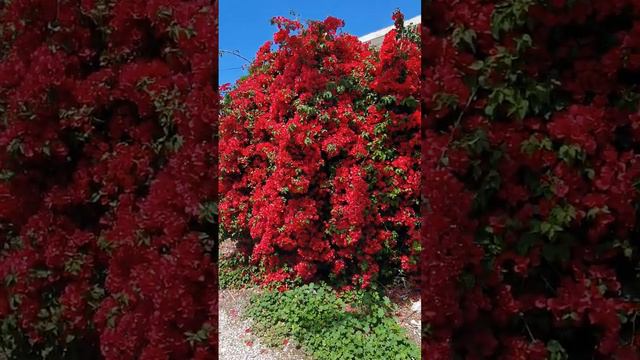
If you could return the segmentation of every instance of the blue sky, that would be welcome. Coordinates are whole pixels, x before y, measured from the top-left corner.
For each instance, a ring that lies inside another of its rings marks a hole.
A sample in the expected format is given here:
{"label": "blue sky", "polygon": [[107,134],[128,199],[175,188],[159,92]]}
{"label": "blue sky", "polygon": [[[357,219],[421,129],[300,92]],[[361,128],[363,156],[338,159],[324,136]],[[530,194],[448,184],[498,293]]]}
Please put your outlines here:
{"label": "blue sky", "polygon": [[[219,50],[236,51],[241,55],[249,59],[253,59],[258,49],[266,40],[271,40],[276,28],[269,23],[273,16],[284,16],[291,17],[292,10],[300,20],[323,20],[328,16],[333,16],[345,20],[345,27],[341,30],[357,36],[361,36],[393,24],[390,16],[397,7],[404,13],[406,20],[420,14],[420,0],[412,0],[278,0],[266,1],[250,0],[219,0]],[[236,56],[225,53],[219,59],[219,84],[233,83],[240,77],[246,73],[246,69],[240,68],[248,62]]]}

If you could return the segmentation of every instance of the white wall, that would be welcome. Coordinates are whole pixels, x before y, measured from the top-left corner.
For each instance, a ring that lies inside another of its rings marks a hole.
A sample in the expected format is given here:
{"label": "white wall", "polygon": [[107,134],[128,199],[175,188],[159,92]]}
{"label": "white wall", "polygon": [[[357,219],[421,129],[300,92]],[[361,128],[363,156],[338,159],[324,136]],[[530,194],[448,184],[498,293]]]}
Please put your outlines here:
{"label": "white wall", "polygon": [[[372,46],[378,48],[381,46],[383,40],[385,35],[394,28],[394,25],[373,32],[358,38],[361,42],[368,43]],[[421,15],[416,16],[410,19],[405,19],[405,26],[410,25],[415,25],[421,23]]]}

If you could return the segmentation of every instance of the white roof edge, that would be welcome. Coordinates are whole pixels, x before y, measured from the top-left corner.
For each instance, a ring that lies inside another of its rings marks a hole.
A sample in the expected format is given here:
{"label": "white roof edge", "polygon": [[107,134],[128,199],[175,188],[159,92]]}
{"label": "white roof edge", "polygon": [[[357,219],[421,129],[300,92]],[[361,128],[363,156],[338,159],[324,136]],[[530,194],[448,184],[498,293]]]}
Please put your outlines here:
{"label": "white roof edge", "polygon": [[[370,33],[358,38],[362,42],[366,42],[376,38],[381,37],[385,35],[394,28],[394,25],[392,25],[387,27],[371,33]],[[405,26],[410,25],[420,24],[421,22],[421,15],[419,15],[407,20],[405,20]]]}

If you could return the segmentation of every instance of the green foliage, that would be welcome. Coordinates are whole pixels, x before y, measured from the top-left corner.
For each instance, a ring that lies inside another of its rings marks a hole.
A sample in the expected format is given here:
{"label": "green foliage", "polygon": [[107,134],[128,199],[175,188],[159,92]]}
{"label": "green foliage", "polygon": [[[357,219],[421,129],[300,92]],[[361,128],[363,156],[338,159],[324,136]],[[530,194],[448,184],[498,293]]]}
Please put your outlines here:
{"label": "green foliage", "polygon": [[406,38],[411,41],[417,44],[420,44],[421,40],[420,33],[418,30],[418,26],[414,24],[415,25],[407,25],[402,27],[399,32],[397,36]]}
{"label": "green foliage", "polygon": [[521,151],[526,154],[530,156],[540,150],[549,150],[549,151],[553,149],[553,144],[550,138],[546,137],[539,139],[533,134],[529,139],[522,142],[521,147]]}
{"label": "green foliage", "polygon": [[214,201],[206,201],[200,205],[200,218],[205,220],[207,222],[215,225],[216,217],[218,214],[218,209],[217,205],[219,205]]}
{"label": "green foliage", "polygon": [[549,355],[548,359],[551,360],[567,360],[568,356],[565,350],[559,342],[555,340],[550,340],[547,344],[547,350],[549,351]]}
{"label": "green foliage", "polygon": [[526,23],[529,7],[535,3],[535,0],[509,0],[497,5],[492,17],[492,33],[495,39],[500,37],[501,33],[506,33],[524,25]]}
{"label": "green foliage", "polygon": [[558,157],[565,162],[572,165],[582,163],[586,160],[586,152],[582,149],[581,149],[579,145],[565,144],[560,147],[558,151]]}
{"label": "green foliage", "polygon": [[383,359],[420,359],[420,348],[408,339],[404,331],[390,315],[393,306],[388,298],[373,290],[348,292],[339,296],[325,284],[307,284],[284,292],[272,291],[262,293],[253,297],[247,310],[247,315],[254,320],[254,330],[265,344],[278,347],[286,339],[290,338],[300,344],[305,351],[316,359],[331,360],[366,359],[370,360]]}
{"label": "green foliage", "polygon": [[532,47],[532,40],[529,35],[525,34],[516,39],[516,48],[513,52],[499,45],[495,54],[483,60],[476,61],[469,68],[478,72],[477,86],[488,94],[485,115],[495,120],[500,118],[513,116],[521,120],[530,115],[549,117],[552,111],[558,109],[561,105],[558,100],[552,99],[552,92],[559,83],[554,79],[546,79],[542,81],[535,80],[524,73],[519,67],[523,61],[526,51]]}
{"label": "green foliage", "polygon": [[219,289],[235,289],[247,287],[253,282],[252,278],[259,273],[259,269],[255,266],[250,264],[247,258],[239,254],[235,254],[229,257],[221,257],[219,261]]}
{"label": "green foliage", "polygon": [[459,48],[463,48],[466,46],[473,52],[475,52],[475,46],[474,42],[477,36],[475,31],[472,29],[467,29],[463,27],[457,27],[453,32],[452,37],[452,41],[455,46]]}
{"label": "green foliage", "polygon": [[[13,313],[0,319],[0,360],[11,360],[15,359],[26,360],[76,360],[94,358],[98,357],[94,349],[89,350],[84,342],[89,341],[89,338],[78,338],[71,334],[63,335],[59,322],[62,309],[60,305],[51,303],[52,305],[41,309],[38,314],[38,319],[36,326],[45,336],[45,342],[41,344],[33,344],[19,326],[20,318]],[[21,301],[15,296],[11,302],[13,307]],[[62,347],[53,345],[60,340],[66,345]]]}

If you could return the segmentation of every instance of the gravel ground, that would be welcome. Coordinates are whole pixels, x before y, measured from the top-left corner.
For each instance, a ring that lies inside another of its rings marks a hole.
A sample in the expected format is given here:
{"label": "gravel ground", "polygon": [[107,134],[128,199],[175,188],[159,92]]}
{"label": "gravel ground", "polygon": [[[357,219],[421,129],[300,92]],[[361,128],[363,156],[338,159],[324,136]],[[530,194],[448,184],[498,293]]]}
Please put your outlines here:
{"label": "gravel ground", "polygon": [[[301,350],[294,347],[290,341],[283,349],[269,348],[261,344],[259,338],[251,332],[252,323],[250,319],[244,319],[243,313],[251,295],[258,290],[252,289],[226,289],[219,292],[219,360],[247,360],[251,359],[268,360],[311,360]],[[398,305],[398,309],[394,315],[401,326],[407,330],[408,335],[416,344],[420,345],[420,321],[419,298],[415,300],[415,294],[409,294],[400,290],[390,292],[391,299]]]}
{"label": "gravel ground", "polygon": [[401,327],[403,327],[407,332],[408,337],[419,346],[421,341],[421,304],[420,293],[414,289],[408,289],[401,287],[386,288],[386,294],[397,307],[394,316]]}
{"label": "gravel ground", "polygon": [[[281,349],[269,348],[261,344],[259,338],[251,332],[252,321],[244,318],[243,314],[250,297],[258,290],[254,288],[247,289],[221,289],[219,293],[219,360],[247,360],[251,359],[264,360],[312,360],[290,342]],[[394,315],[401,326],[406,329],[409,337],[419,346],[421,337],[420,324],[421,320],[420,307],[420,296],[418,290],[411,290],[402,286],[393,286],[386,290],[387,296],[399,307]],[[231,241],[223,241],[219,249],[221,257],[226,257],[233,253],[235,249]]]}
{"label": "gravel ground", "polygon": [[[220,360],[242,360],[257,359],[264,360],[297,359],[295,358],[283,358],[278,350],[269,348],[261,344],[258,338],[251,333],[251,320],[243,317],[244,311],[251,296],[256,290],[252,289],[220,289],[219,294],[219,351],[218,355]],[[235,252],[235,247],[232,241],[226,240],[221,243],[219,249],[219,254],[221,258],[229,256]]]}
{"label": "gravel ground", "polygon": [[256,291],[252,289],[244,289],[240,290],[221,290],[219,294],[219,360],[247,360],[251,359],[268,360],[306,360],[310,359],[298,349],[297,349],[290,343],[286,345],[283,349],[278,349],[268,348],[260,343],[259,339],[251,333],[251,320],[242,318],[243,312],[252,293]]}

